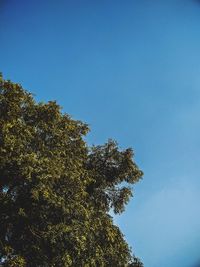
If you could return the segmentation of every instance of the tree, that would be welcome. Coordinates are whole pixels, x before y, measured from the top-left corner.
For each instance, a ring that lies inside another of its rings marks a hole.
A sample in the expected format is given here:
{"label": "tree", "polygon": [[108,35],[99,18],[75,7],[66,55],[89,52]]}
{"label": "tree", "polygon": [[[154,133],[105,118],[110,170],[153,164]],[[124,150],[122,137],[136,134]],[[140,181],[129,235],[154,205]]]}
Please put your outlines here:
{"label": "tree", "polygon": [[130,249],[118,227],[113,224],[113,220],[110,214],[111,209],[116,213],[122,213],[132,194],[131,186],[141,178],[142,174],[133,160],[133,151],[129,149],[120,151],[116,142],[110,140],[102,146],[89,147],[84,139],[88,131],[88,126],[80,121],[73,120],[70,116],[61,112],[60,106],[53,101],[46,103],[36,103],[32,95],[23,89],[21,85],[4,80],[1,75],[0,82],[0,220],[1,224],[0,231],[0,252],[1,266],[33,267],[58,266],[82,266],[86,267],[99,266],[144,266],[131,253]]}

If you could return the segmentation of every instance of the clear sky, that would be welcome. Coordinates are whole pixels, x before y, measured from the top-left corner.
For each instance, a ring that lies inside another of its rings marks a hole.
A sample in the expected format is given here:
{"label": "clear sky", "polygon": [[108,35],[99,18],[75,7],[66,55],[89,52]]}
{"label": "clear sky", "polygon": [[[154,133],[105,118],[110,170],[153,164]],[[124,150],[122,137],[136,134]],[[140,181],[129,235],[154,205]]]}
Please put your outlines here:
{"label": "clear sky", "polygon": [[200,1],[194,0],[61,0],[0,0],[0,69],[6,78],[20,83],[28,90],[34,93],[39,101],[57,100],[65,112],[71,114],[73,118],[82,120],[88,123],[91,129],[88,139],[89,144],[102,144],[109,138],[116,139],[121,148],[134,147],[136,162],[145,174],[143,180],[135,186],[134,196],[123,215],[115,218],[137,256],[141,258],[146,267],[200,267],[200,158],[199,154],[200,144]]}

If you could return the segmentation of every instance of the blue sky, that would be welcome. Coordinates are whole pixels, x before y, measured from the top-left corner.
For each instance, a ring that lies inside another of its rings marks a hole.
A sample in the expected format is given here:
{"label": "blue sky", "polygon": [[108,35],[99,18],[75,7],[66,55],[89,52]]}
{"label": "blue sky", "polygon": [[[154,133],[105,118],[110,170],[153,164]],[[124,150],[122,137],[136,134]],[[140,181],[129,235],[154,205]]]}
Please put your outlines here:
{"label": "blue sky", "polygon": [[121,148],[133,147],[136,161],[145,174],[143,180],[135,186],[134,195],[124,214],[114,220],[119,225],[136,255],[140,257],[146,267],[199,267],[200,256],[199,252],[200,242],[200,178],[200,163],[199,153],[200,143],[200,0],[127,0],[75,1],[37,0],[0,0],[0,47],[1,51],[0,68],[6,78],[20,83],[27,89],[35,94],[37,100],[44,101],[56,99],[66,112],[90,125],[91,131],[87,139],[90,144],[102,144],[109,138],[116,139]]}

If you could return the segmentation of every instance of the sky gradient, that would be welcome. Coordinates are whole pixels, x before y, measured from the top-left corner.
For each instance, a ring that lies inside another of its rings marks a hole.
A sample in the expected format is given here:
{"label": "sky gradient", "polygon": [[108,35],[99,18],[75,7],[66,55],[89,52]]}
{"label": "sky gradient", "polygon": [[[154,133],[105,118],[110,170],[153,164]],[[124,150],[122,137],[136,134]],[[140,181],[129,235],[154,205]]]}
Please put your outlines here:
{"label": "sky gradient", "polygon": [[200,261],[200,173],[200,159],[199,155],[200,139],[200,0],[124,0],[103,0],[99,1],[63,0],[28,0],[0,0],[0,47],[1,51],[0,68],[5,78],[22,84],[24,88],[35,94],[38,101],[56,100],[63,107],[63,111],[71,114],[73,118],[82,120],[90,125],[91,131],[87,138],[89,144],[103,144],[109,137],[117,140],[121,148],[131,147],[135,150],[135,161],[144,172],[144,179],[134,187],[134,196],[124,214],[114,220],[120,227],[137,256],[141,258],[145,267],[200,267]]}

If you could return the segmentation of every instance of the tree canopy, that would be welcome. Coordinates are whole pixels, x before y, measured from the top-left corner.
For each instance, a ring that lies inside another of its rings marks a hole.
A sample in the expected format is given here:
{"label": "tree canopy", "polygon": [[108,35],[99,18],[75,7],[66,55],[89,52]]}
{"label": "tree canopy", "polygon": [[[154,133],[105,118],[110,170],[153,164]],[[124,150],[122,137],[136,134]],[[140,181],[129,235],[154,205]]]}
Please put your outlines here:
{"label": "tree canopy", "polygon": [[0,80],[0,224],[0,266],[23,267],[48,267],[81,266],[85,267],[106,266],[119,266],[139,267],[144,265],[133,255],[118,226],[114,225],[110,212],[112,210],[117,214],[122,213],[132,194],[131,186],[141,178],[142,173],[134,162],[132,149],[120,150],[116,142],[111,139],[103,145],[90,147],[86,142],[84,137],[90,129],[85,123],[73,119],[68,115],[62,112],[60,107],[54,100],[47,103],[37,103],[31,94],[22,88],[21,84],[16,84],[8,80],[4,80],[1,75]]}

